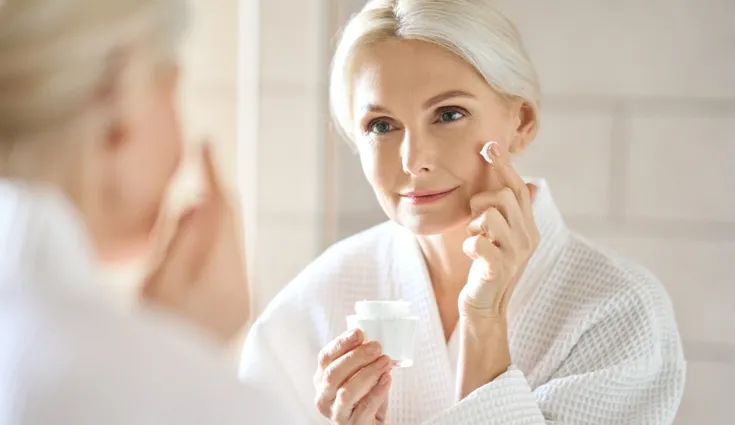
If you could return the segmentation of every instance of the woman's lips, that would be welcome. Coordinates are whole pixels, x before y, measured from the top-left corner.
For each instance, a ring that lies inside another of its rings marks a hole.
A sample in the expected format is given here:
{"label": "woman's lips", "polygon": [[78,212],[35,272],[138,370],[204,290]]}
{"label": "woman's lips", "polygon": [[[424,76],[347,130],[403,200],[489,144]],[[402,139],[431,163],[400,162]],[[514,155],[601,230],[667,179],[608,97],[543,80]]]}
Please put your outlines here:
{"label": "woman's lips", "polygon": [[457,187],[447,190],[416,191],[401,193],[400,195],[402,198],[415,205],[422,205],[432,203],[437,201],[446,197],[456,190],[459,187]]}

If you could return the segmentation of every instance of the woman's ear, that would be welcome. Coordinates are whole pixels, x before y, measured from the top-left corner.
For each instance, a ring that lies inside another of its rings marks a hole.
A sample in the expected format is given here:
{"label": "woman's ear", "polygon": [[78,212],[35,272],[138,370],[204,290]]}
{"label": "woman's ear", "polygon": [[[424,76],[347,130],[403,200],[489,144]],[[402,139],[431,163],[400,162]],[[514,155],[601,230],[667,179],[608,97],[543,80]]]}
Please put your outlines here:
{"label": "woman's ear", "polygon": [[509,147],[510,153],[521,153],[531,142],[535,137],[538,125],[538,113],[536,108],[526,101],[520,100],[511,105],[511,116],[514,121],[513,135],[512,142]]}

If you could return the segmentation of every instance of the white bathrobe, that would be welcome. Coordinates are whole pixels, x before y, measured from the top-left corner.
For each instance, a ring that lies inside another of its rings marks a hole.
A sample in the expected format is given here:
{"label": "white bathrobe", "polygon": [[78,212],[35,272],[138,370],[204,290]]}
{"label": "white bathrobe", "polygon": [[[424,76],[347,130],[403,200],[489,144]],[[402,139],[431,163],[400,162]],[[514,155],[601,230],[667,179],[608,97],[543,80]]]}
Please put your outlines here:
{"label": "white bathrobe", "polygon": [[0,180],[0,425],[279,425],[292,423],[264,392],[243,385],[237,378],[237,373],[204,334],[175,319],[153,311],[123,312],[100,278],[82,226],[70,205],[60,196]]}
{"label": "white bathrobe", "polygon": [[542,239],[514,293],[509,310],[509,339],[513,366],[508,371],[456,404],[454,399],[459,340],[456,330],[447,345],[424,259],[413,234],[395,224],[386,222],[335,244],[310,265],[275,298],[251,330],[242,356],[241,377],[250,383],[272,386],[288,409],[299,414],[302,424],[326,424],[315,409],[313,380],[319,349],[346,329],[345,317],[353,312],[356,300],[407,300],[420,320],[413,368],[394,370],[387,423],[391,425],[437,424],[448,425],[594,424],[599,425],[671,424],[682,397],[685,378],[685,362],[672,306],[665,290],[653,275],[643,268],[568,231],[544,181],[539,181],[539,190],[534,203],[534,214]]}

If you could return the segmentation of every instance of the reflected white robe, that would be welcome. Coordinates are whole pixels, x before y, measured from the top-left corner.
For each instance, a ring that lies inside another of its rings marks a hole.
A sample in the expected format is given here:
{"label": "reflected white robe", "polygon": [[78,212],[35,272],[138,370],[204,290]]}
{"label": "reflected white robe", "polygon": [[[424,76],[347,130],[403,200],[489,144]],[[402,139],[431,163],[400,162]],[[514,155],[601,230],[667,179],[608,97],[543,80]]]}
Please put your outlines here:
{"label": "reflected white robe", "polygon": [[257,385],[268,385],[279,394],[284,407],[300,415],[300,424],[326,424],[314,407],[315,392],[312,381],[320,349],[346,329],[345,317],[353,312],[356,300],[407,299],[420,320],[416,343],[415,366],[406,370],[394,370],[388,417],[388,425],[440,424],[445,425],[595,424],[660,425],[671,424],[683,393],[685,377],[685,361],[670,299],[661,284],[645,269],[598,247],[567,229],[544,181],[539,181],[539,190],[534,203],[534,215],[543,238],[514,293],[509,310],[509,339],[513,365],[508,371],[458,403],[454,403],[458,341],[457,331],[447,345],[429,276],[414,235],[394,223],[384,223],[333,245],[278,294],[252,329],[244,345],[241,378]]}
{"label": "reflected white robe", "polygon": [[58,195],[0,180],[0,425],[279,425],[292,423],[262,391],[243,385],[218,348],[200,332],[175,319],[153,311],[141,311],[127,315],[117,304],[113,293],[107,291],[100,277],[82,226],[70,205]]}

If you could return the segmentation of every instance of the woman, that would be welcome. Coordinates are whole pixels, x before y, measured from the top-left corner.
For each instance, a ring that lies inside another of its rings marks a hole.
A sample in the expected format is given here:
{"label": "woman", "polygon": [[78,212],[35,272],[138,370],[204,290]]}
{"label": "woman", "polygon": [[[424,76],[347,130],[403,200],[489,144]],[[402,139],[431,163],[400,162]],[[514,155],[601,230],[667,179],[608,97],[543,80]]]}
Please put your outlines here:
{"label": "woman", "polygon": [[99,261],[115,260],[148,250],[167,186],[178,165],[182,145],[176,108],[177,52],[183,21],[183,2],[175,0],[7,0],[0,3],[0,307],[0,423],[9,425],[222,424],[291,424],[269,395],[240,383],[220,352],[219,342],[228,340],[247,322],[249,301],[233,215],[216,180],[209,149],[203,152],[208,187],[202,203],[183,217],[159,264],[144,286],[145,306],[130,315],[118,308],[114,293],[100,279]]}
{"label": "woman", "polygon": [[[304,423],[321,424],[324,416],[339,425],[383,424],[404,425],[446,420],[451,414],[455,424],[671,424],[681,399],[685,376],[685,362],[669,297],[654,276],[641,267],[599,247],[567,229],[544,180],[523,181],[512,168],[512,156],[527,148],[537,133],[540,91],[536,74],[514,26],[487,0],[372,0],[346,25],[335,54],[331,78],[331,105],[338,126],[358,151],[365,175],[390,221],[336,243],[288,285],[257,321],[246,342],[241,375],[247,382],[270,383],[300,413]],[[413,368],[391,371],[391,363],[374,343],[366,343],[361,332],[345,332],[345,318],[359,299],[400,299],[409,301],[420,320]],[[487,141],[495,141],[488,164],[479,153]]]}

